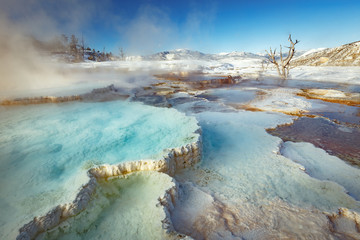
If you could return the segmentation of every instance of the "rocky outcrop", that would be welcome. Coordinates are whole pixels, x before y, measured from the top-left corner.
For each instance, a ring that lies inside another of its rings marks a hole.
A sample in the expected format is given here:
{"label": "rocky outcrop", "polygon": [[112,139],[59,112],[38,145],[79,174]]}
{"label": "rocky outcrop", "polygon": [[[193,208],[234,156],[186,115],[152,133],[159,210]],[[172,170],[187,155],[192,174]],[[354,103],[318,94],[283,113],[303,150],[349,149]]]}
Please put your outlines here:
{"label": "rocky outcrop", "polygon": [[[95,192],[98,185],[97,179],[104,179],[128,174],[133,172],[142,171],[156,171],[166,173],[171,176],[175,175],[176,170],[192,166],[201,160],[202,147],[201,134],[200,136],[201,130],[200,128],[195,132],[199,133],[197,141],[178,148],[169,149],[168,154],[159,160],[142,160],[130,162],[126,162],[115,165],[109,165],[107,164],[92,168],[88,171],[89,179],[88,183],[83,186],[72,203],[57,206],[48,212],[45,216],[37,217],[19,229],[19,234],[16,239],[19,240],[28,240],[36,238],[39,234],[55,227],[65,220],[78,214],[85,209],[92,198],[93,193]],[[177,184],[175,187],[168,189],[163,197],[159,199],[159,204],[162,205],[166,215],[166,218],[162,221],[164,229],[169,233],[173,233],[176,231],[173,228],[169,212],[174,206],[177,196]]]}
{"label": "rocky outcrop", "polygon": [[292,66],[308,65],[313,66],[360,66],[360,41],[339,46],[335,48],[330,48],[319,51],[305,55],[293,60],[291,63]]}

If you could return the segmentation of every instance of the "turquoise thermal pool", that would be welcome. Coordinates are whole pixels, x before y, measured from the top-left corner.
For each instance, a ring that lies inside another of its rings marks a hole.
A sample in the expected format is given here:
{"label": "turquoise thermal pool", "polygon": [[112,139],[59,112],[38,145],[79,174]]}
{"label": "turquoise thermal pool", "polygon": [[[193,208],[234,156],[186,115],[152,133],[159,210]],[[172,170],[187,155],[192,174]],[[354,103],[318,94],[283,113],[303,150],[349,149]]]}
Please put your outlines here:
{"label": "turquoise thermal pool", "polygon": [[58,104],[50,104],[4,107],[0,107],[0,197],[0,225],[1,239],[14,239],[18,233],[18,229],[34,217],[42,215],[57,205],[73,201],[81,186],[88,181],[87,170],[94,166],[105,163],[109,164],[144,159],[161,159],[171,148],[180,147],[197,140],[198,134],[194,133],[198,128],[197,121],[192,117],[188,117],[174,109],[150,107],[139,103],[124,101],[114,101],[112,102],[93,102],[89,103],[77,102]]}

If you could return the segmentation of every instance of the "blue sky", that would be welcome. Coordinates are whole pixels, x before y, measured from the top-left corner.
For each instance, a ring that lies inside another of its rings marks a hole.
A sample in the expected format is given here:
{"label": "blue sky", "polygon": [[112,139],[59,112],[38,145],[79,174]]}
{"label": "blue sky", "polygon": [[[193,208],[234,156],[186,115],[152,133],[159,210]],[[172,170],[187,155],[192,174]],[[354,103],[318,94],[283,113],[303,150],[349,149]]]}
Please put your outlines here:
{"label": "blue sky", "polygon": [[91,0],[56,0],[0,0],[1,14],[6,14],[10,22],[21,26],[22,31],[41,37],[46,37],[50,35],[64,33],[68,35],[74,33],[81,37],[83,33],[86,43],[91,47],[101,50],[105,47],[107,51],[117,53],[120,46],[129,54],[146,54],[179,48],[186,48],[211,53],[238,51],[263,52],[271,46],[275,48],[282,44],[286,46],[288,34],[292,33],[293,39],[301,40],[297,48],[304,50],[322,47],[332,47],[351,42],[360,40],[360,0],[304,0],[296,1],[272,0],[234,1],[152,0],[139,0],[123,1],[107,0],[103,1]]}

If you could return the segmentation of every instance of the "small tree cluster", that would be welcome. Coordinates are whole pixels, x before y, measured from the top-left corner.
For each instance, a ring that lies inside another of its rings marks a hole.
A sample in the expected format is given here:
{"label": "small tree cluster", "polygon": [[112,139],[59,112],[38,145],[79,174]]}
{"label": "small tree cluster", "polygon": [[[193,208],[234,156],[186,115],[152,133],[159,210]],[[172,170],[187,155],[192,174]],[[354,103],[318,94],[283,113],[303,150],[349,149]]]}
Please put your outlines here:
{"label": "small tree cluster", "polygon": [[106,52],[104,47],[102,52],[90,48],[85,46],[85,41],[82,35],[81,40],[73,34],[68,38],[65,34],[61,34],[63,35],[57,37],[53,42],[57,44],[51,44],[56,47],[52,47],[51,52],[57,54],[63,54],[70,55],[72,58],[67,60],[74,62],[80,62],[86,59],[94,61],[108,61],[114,59],[112,52]]}
{"label": "small tree cluster", "polygon": [[105,52],[105,47],[102,52],[98,51],[95,50],[95,49],[88,51],[86,51],[86,53],[88,56],[88,60],[101,62],[102,61],[110,61],[114,59],[112,52]]}
{"label": "small tree cluster", "polygon": [[114,56],[112,52],[106,52],[104,47],[102,51],[95,50],[85,45],[85,41],[82,35],[81,40],[73,34],[69,37],[64,34],[55,37],[48,41],[41,41],[34,38],[32,39],[33,45],[43,51],[49,52],[51,54],[61,55],[62,58],[66,61],[76,62],[80,62],[85,60],[98,61],[111,61],[116,59],[125,60],[125,54],[123,48],[119,48],[119,56]]}

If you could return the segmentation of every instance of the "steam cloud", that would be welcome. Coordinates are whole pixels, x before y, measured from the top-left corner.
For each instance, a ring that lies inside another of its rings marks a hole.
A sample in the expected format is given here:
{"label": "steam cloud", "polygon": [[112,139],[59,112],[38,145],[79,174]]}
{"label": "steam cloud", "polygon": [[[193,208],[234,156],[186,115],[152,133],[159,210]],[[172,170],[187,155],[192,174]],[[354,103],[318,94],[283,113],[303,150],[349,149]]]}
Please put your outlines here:
{"label": "steam cloud", "polygon": [[12,97],[22,92],[30,90],[60,87],[68,84],[72,81],[69,74],[63,75],[61,66],[53,61],[48,54],[38,49],[35,45],[37,40],[48,41],[63,33],[75,34],[80,32],[81,29],[87,26],[97,6],[93,3],[89,3],[83,0],[72,1],[68,0],[60,1],[32,0],[0,0],[0,72],[1,76],[0,85],[0,97]]}
{"label": "steam cloud", "polygon": [[1,34],[0,41],[0,67],[1,79],[0,83],[1,95],[15,91],[21,91],[54,86],[62,82],[61,76],[57,72],[53,64],[49,64],[49,57],[44,55],[42,56],[38,50],[34,46],[30,37],[26,36],[17,26],[11,23],[6,19],[0,19],[0,30]]}
{"label": "steam cloud", "polygon": [[139,10],[136,16],[129,24],[124,30],[124,34],[129,43],[128,50],[132,53],[140,54],[138,53],[147,54],[154,53],[154,51],[159,50],[164,50],[164,44],[168,45],[172,42],[175,43],[178,38],[178,31],[175,25],[171,21],[167,13],[158,8],[151,6],[142,6]]}

